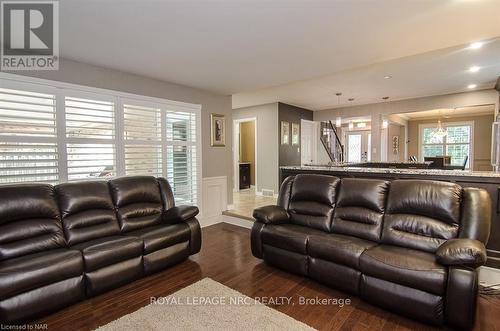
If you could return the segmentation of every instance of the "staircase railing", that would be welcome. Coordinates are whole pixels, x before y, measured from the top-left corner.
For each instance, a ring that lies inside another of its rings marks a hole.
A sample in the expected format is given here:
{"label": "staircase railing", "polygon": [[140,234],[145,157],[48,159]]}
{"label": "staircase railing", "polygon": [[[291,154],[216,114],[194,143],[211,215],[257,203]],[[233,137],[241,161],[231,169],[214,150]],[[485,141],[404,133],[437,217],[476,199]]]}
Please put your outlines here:
{"label": "staircase railing", "polygon": [[344,146],[342,145],[336,129],[331,121],[321,122],[321,127],[320,125],[321,130],[320,139],[332,163],[339,163],[344,162]]}

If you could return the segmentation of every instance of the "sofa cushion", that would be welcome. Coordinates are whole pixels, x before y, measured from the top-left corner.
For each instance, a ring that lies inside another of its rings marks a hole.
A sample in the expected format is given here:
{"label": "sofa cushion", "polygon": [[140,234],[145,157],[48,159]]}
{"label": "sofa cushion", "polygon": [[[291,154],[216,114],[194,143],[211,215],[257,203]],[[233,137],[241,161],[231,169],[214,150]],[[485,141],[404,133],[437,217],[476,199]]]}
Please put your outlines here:
{"label": "sofa cushion", "polygon": [[364,274],[381,279],[417,289],[427,292],[439,295],[444,295],[447,276],[446,268],[438,264],[434,254],[412,249],[387,245],[379,245],[363,252],[360,258],[360,269]]}
{"label": "sofa cushion", "polygon": [[459,185],[445,182],[414,180],[395,180],[390,185],[388,201],[383,224],[382,242],[388,244],[411,248],[433,253],[443,243],[447,240],[457,237],[460,220],[460,209],[462,189]]}
{"label": "sofa cushion", "polygon": [[348,266],[359,270],[359,259],[362,253],[367,249],[376,246],[377,243],[351,236],[336,234],[321,233],[321,234],[310,235],[307,248],[308,252],[311,257],[319,258],[325,260]]}
{"label": "sofa cushion", "polygon": [[303,254],[307,254],[307,246],[308,236],[314,233],[319,234],[322,232],[307,227],[293,224],[284,224],[280,225],[269,225],[264,227],[261,236],[263,244]]}
{"label": "sofa cushion", "polygon": [[90,181],[87,182],[63,183],[55,187],[67,242],[72,245],[107,236],[119,235],[120,231],[109,189],[108,183],[103,181]]}
{"label": "sofa cushion", "polygon": [[4,185],[0,186],[0,261],[58,248],[65,247],[66,245],[61,224],[59,218],[59,209],[56,202],[54,189],[51,185],[45,184],[17,184],[13,185]]}
{"label": "sofa cushion", "polygon": [[80,251],[61,248],[33,254],[7,260],[0,263],[0,299],[4,299],[22,293],[83,274],[84,265]]}
{"label": "sofa cushion", "polygon": [[114,203],[117,210],[118,219],[122,233],[160,224],[162,218],[163,206],[164,204],[161,195],[159,184],[156,178],[149,176],[136,176],[132,177],[124,177],[111,180],[109,182]]}
{"label": "sofa cushion", "polygon": [[123,236],[113,236],[111,237],[105,237],[86,242],[81,243],[71,247],[73,249],[77,249],[82,252],[85,264],[85,271],[90,272],[98,269],[107,266],[136,257],[141,256],[143,252],[143,241],[135,237]]}
{"label": "sofa cushion", "polygon": [[380,241],[383,215],[389,183],[386,181],[370,179],[345,178],[341,180],[337,204],[332,223],[332,232],[350,235],[374,241]]}
{"label": "sofa cushion", "polygon": [[306,174],[299,174],[294,177],[290,195],[290,202],[288,208],[291,222],[296,224],[329,232],[331,229],[332,218],[335,206],[336,194],[339,179],[333,176]]}
{"label": "sofa cushion", "polygon": [[166,248],[181,242],[189,241],[191,237],[190,227],[185,223],[176,223],[178,224],[166,225],[159,225],[145,228],[127,233],[128,236],[134,236],[142,239],[144,243],[144,253],[148,254],[161,249]]}

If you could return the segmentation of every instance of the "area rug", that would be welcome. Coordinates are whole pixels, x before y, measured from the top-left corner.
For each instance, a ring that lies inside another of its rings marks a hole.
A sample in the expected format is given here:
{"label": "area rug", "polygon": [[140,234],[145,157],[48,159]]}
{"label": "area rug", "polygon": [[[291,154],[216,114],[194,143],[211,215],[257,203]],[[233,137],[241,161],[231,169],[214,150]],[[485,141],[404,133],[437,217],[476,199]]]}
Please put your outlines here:
{"label": "area rug", "polygon": [[152,303],[130,314],[124,316],[96,330],[102,331],[155,330],[289,330],[315,330],[307,325],[217,282],[209,278],[205,278],[166,297],[152,298]]}

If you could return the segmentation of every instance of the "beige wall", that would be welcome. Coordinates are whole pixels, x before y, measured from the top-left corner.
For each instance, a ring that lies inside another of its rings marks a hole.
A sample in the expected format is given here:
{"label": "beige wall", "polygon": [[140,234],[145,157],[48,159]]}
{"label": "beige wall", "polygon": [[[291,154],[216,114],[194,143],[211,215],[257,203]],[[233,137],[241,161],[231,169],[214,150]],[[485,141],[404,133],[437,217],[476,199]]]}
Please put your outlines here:
{"label": "beige wall", "polygon": [[383,116],[387,116],[391,114],[412,112],[448,108],[457,108],[481,105],[494,104],[498,112],[499,104],[498,92],[493,89],[483,90],[461,93],[433,96],[380,103],[324,110],[314,112],[314,121],[321,121],[330,120],[334,121],[337,116],[348,117],[352,117],[371,116],[372,126],[372,147],[377,149],[372,151],[372,160],[376,161],[380,160],[381,121]]}
{"label": "beige wall", "polygon": [[[473,169],[474,170],[492,170],[490,163],[491,157],[491,145],[492,123],[494,119],[494,114],[489,115],[471,116],[442,119],[442,123],[453,122],[457,122],[474,121]],[[437,123],[437,117],[436,119],[420,120],[413,120],[408,121],[408,138],[409,136],[408,153],[409,156],[414,155],[418,156],[418,148],[419,126],[420,124]]]}
{"label": "beige wall", "polygon": [[[198,104],[202,104],[202,177],[226,176],[228,181],[227,189],[228,204],[232,203],[232,156],[231,152],[232,140],[231,111],[231,97],[215,94],[198,89],[123,72],[91,65],[69,60],[61,60],[59,71],[19,71],[14,73],[28,76],[94,87],[119,91],[141,95],[168,99],[178,101]],[[226,147],[210,147],[210,113],[217,113],[226,115]]]}
{"label": "beige wall", "polygon": [[240,162],[250,162],[251,185],[255,185],[255,123],[256,122],[252,121],[240,123]]}
{"label": "beige wall", "polygon": [[279,188],[279,162],[278,158],[279,154],[278,137],[278,103],[272,103],[258,106],[234,109],[231,117],[234,119],[243,119],[256,118],[257,136],[257,161],[256,189],[259,193],[264,189],[273,191],[278,194]]}

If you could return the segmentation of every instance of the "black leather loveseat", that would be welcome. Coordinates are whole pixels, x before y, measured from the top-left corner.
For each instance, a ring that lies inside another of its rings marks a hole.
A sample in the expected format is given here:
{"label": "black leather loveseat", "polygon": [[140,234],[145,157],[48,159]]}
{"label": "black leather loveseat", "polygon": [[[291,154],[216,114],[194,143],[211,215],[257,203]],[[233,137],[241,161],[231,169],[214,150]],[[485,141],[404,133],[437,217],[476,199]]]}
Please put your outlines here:
{"label": "black leather loveseat", "polygon": [[26,321],[111,289],[184,260],[190,255],[199,252],[201,245],[201,233],[199,224],[195,217],[199,210],[195,207],[183,206],[175,207],[171,187],[165,179],[146,176],[121,177],[108,181],[97,181],[66,183],[55,186],[44,184],[21,184],[0,186],[0,324]]}
{"label": "black leather loveseat", "polygon": [[390,183],[382,180],[345,178],[341,180],[335,177],[319,175],[299,175],[285,179],[281,187],[277,206],[266,206],[254,210],[255,223],[251,235],[252,254],[268,263],[297,274],[308,276],[320,282],[358,295],[371,302],[424,322],[435,324],[446,324],[461,328],[471,328],[474,322],[478,282],[476,268],[485,263],[486,257],[485,245],[489,237],[491,206],[489,194],[482,189],[464,188],[452,183],[432,181],[404,180],[395,180]]}

